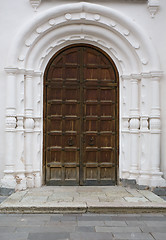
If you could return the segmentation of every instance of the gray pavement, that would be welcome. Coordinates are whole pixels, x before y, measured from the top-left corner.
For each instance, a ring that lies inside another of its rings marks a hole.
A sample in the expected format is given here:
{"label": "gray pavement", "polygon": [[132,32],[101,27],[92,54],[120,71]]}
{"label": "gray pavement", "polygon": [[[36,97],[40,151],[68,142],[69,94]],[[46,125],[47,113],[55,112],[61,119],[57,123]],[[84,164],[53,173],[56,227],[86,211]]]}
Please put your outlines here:
{"label": "gray pavement", "polygon": [[0,214],[0,240],[166,240],[166,214],[93,214],[88,213],[84,214]]}
{"label": "gray pavement", "polygon": [[5,200],[0,204],[0,212],[3,213],[83,213],[87,212],[96,213],[123,213],[121,212],[129,213],[152,212],[157,212],[166,213],[166,201],[148,190],[141,190],[133,189],[125,187],[117,186],[76,186],[62,186],[58,187],[56,186],[52,187],[44,186],[44,187],[32,189],[27,189],[27,190],[14,193]]}

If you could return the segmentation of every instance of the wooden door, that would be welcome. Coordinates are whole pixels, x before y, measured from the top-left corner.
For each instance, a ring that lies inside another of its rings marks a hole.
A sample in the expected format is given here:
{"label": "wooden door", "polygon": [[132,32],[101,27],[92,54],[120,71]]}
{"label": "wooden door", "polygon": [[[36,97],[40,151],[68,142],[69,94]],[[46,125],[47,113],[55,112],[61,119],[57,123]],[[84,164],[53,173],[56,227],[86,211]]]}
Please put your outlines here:
{"label": "wooden door", "polygon": [[50,61],[45,72],[44,93],[44,161],[46,172],[46,184],[51,185],[114,185],[117,179],[118,135],[118,75],[114,64],[111,59],[98,49],[88,45],[75,45],[64,49],[58,53]]}

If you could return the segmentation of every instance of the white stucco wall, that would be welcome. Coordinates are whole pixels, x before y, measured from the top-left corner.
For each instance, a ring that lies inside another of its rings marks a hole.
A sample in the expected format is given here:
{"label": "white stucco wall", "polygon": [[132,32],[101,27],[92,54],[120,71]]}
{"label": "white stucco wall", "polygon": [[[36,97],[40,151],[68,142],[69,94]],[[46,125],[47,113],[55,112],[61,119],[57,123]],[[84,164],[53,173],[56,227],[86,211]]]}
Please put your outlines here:
{"label": "white stucco wall", "polygon": [[[3,176],[5,162],[6,145],[4,140],[5,138],[5,119],[6,93],[5,89],[6,83],[6,74],[4,70],[5,67],[11,67],[8,65],[8,61],[11,56],[9,54],[9,50],[13,42],[14,37],[21,29],[26,23],[30,21],[38,15],[43,12],[43,13],[51,8],[64,4],[81,2],[76,0],[71,1],[67,0],[65,1],[49,0],[41,1],[41,4],[38,8],[36,13],[31,5],[29,0],[5,0],[0,3],[1,7],[0,22],[1,35],[0,42],[0,107],[0,173],[0,180]],[[163,73],[161,80],[160,89],[161,111],[161,162],[162,170],[166,176],[166,149],[165,145],[166,139],[166,103],[165,99],[166,85],[165,62],[166,64],[166,33],[165,29],[166,15],[166,1],[160,0],[160,5],[159,9],[154,18],[152,19],[149,11],[147,7],[147,1],[123,1],[118,0],[114,1],[102,1],[98,0],[96,1],[87,1],[85,2],[100,4],[111,8],[117,10],[127,16],[131,18],[131,20],[140,25],[152,42],[157,52]]]}

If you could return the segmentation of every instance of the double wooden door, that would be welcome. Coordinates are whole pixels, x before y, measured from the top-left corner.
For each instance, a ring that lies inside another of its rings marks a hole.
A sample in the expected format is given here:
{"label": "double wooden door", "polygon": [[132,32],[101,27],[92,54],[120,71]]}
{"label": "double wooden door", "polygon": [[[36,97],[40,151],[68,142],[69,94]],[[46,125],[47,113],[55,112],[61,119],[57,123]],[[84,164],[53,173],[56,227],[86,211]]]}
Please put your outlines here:
{"label": "double wooden door", "polygon": [[117,175],[118,137],[118,75],[116,69],[112,60],[97,48],[87,45],[75,45],[64,49],[54,56],[50,61],[45,72],[44,93],[44,165],[47,185],[112,185],[116,184]]}

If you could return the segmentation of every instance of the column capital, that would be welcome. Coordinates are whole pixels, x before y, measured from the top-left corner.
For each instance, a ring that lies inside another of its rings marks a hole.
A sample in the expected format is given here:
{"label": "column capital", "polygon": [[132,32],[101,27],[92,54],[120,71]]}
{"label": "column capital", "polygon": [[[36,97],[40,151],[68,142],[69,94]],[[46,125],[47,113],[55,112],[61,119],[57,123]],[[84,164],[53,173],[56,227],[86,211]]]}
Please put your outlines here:
{"label": "column capital", "polygon": [[154,78],[159,80],[163,75],[163,72],[161,71],[152,71],[151,74],[152,79],[154,79]]}
{"label": "column capital", "polygon": [[163,76],[163,72],[161,71],[152,71],[150,72],[142,72],[141,75],[143,78],[149,78],[151,80],[154,78],[161,78]]}
{"label": "column capital", "polygon": [[130,80],[131,79],[131,75],[121,75],[122,80]]}
{"label": "column capital", "polygon": [[40,77],[44,74],[41,72],[34,72],[34,76],[36,77]]}
{"label": "column capital", "polygon": [[141,80],[141,74],[131,74],[131,80]]}
{"label": "column capital", "polygon": [[141,74],[142,78],[147,78],[151,79],[151,73],[149,72],[144,72]]}
{"label": "column capital", "polygon": [[18,72],[18,68],[8,67],[6,68],[4,68],[6,72],[6,73],[11,74],[12,74],[12,75],[17,73]]}
{"label": "column capital", "polygon": [[26,77],[30,76],[34,76],[34,70],[28,69],[30,70],[25,70],[25,73]]}

